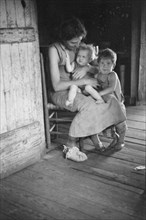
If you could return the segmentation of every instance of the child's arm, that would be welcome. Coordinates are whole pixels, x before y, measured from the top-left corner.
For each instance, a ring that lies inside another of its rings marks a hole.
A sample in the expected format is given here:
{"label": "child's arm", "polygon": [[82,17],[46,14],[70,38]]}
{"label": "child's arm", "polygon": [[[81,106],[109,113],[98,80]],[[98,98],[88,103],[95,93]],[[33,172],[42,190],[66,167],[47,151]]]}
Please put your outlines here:
{"label": "child's arm", "polygon": [[93,76],[99,72],[98,66],[95,66],[89,65],[89,69],[88,72],[93,75]]}
{"label": "child's arm", "polygon": [[89,94],[95,99],[97,103],[104,103],[104,101],[99,93],[99,92],[96,91],[92,86],[88,85],[85,86],[85,91]]}
{"label": "child's arm", "polygon": [[75,66],[75,62],[72,62],[71,64],[69,55],[66,51],[66,61],[65,68],[66,66],[66,71],[70,73],[71,72],[74,70]]}
{"label": "child's arm", "polygon": [[109,81],[109,83],[108,87],[99,92],[99,93],[101,96],[114,92],[116,87],[118,78],[116,77],[118,77],[116,73],[115,72],[111,72],[108,77]]}
{"label": "child's arm", "polygon": [[100,85],[98,81],[98,75],[99,71],[98,67],[97,67],[90,65],[89,68],[87,75],[89,75],[89,77],[93,77],[93,78],[97,79],[97,85],[100,89]]}

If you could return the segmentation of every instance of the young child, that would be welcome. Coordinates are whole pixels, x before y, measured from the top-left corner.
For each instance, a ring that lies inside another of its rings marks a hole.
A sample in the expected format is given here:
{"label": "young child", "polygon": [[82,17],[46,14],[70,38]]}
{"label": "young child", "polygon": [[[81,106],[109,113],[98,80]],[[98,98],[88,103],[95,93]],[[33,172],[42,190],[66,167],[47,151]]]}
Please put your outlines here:
{"label": "young child", "polygon": [[[97,72],[98,71],[96,67],[94,67],[89,64],[94,58],[94,50],[93,46],[85,44],[82,43],[79,47],[77,51],[76,58],[75,62],[70,63],[69,55],[66,52],[66,71],[70,73],[71,73],[71,78],[73,74],[78,68],[82,68],[86,67],[88,71],[87,71],[88,73],[84,76],[88,78],[92,76],[93,79],[95,72]],[[75,85],[71,85],[69,90],[68,97],[68,98],[66,102],[66,106],[71,105],[72,105],[76,96],[77,92],[81,92],[81,89]],[[93,92],[91,92],[92,97],[96,100],[97,103],[101,103],[105,102],[103,100],[97,91],[95,89],[94,92],[91,88],[93,87],[86,85],[83,89],[83,93],[88,94],[90,94],[91,89]]]}
{"label": "young child", "polygon": [[[97,79],[99,84],[100,84],[100,89],[99,93],[105,102],[107,102],[113,97],[117,99],[126,117],[126,112],[124,102],[124,97],[122,92],[121,87],[120,81],[116,72],[114,71],[113,70],[116,64],[117,58],[117,54],[112,50],[108,48],[103,50],[102,50],[99,52],[97,60],[98,64],[99,71],[97,75]],[[113,137],[115,137],[109,148],[114,148],[118,150],[122,148],[124,145],[125,134],[126,132],[127,126],[126,121],[123,122],[113,127],[113,132],[115,136]],[[91,90],[95,91],[94,90],[91,86],[90,90]]]}
{"label": "young child", "polygon": [[99,93],[101,95],[105,102],[106,102],[113,96],[115,96],[121,105],[124,111],[125,111],[125,107],[123,103],[124,99],[123,92],[122,94],[121,84],[117,74],[115,71],[113,71],[116,65],[117,58],[117,54],[112,50],[108,48],[107,49],[101,50],[98,55],[97,61],[98,63],[98,67],[99,71],[96,76],[98,82],[100,86]]}

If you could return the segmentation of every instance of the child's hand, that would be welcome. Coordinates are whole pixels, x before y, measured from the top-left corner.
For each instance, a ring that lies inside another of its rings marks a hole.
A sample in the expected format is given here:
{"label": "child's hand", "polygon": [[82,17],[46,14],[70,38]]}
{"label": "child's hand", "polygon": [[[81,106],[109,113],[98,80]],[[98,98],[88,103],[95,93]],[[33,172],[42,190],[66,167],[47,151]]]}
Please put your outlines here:
{"label": "child's hand", "polygon": [[87,73],[89,69],[88,67],[81,67],[83,68],[78,68],[75,72],[74,70],[73,79],[75,79],[75,80],[83,78]]}

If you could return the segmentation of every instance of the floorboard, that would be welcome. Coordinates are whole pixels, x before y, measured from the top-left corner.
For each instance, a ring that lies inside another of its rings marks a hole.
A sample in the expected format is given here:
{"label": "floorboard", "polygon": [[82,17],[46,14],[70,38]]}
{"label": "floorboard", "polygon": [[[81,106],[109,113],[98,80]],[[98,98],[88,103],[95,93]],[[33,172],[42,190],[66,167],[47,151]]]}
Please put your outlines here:
{"label": "floorboard", "polygon": [[[52,142],[53,150],[47,152],[45,156],[37,163],[26,168],[0,181],[0,220],[87,220],[146,220],[146,213],[145,209],[146,205],[145,176],[145,170],[135,170],[136,166],[145,165],[145,113],[145,106],[133,106],[127,108],[128,124],[129,128],[126,134],[125,143],[125,148],[117,152],[111,151],[103,153],[95,153],[93,144],[87,138],[84,143],[84,149],[88,157],[86,161],[81,163],[77,163],[63,158],[62,149],[62,144],[66,144],[66,136],[61,136]],[[101,135],[100,138],[106,146],[112,140]],[[60,127],[64,131],[68,129],[67,125]]]}

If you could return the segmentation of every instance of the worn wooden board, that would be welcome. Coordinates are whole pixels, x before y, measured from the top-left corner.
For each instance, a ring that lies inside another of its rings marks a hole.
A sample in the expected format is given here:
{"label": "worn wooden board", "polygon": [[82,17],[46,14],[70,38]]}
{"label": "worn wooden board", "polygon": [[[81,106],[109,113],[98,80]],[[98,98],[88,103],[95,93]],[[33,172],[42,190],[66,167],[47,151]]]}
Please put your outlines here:
{"label": "worn wooden board", "polygon": [[0,219],[5,220],[12,220],[11,216],[8,216],[5,212],[4,214],[1,210],[0,215]]}
{"label": "worn wooden board", "polygon": [[146,110],[145,107],[139,110],[138,108],[131,107],[127,107],[129,108],[126,108],[126,112],[131,114],[132,115],[137,115],[145,117]]}
{"label": "worn wooden board", "polygon": [[[145,176],[144,174],[134,170],[135,167],[137,166],[145,163],[145,158],[144,154],[142,155],[136,156],[136,153],[132,155],[130,153],[130,150],[128,154],[126,149],[121,150],[123,151],[118,152],[114,152],[110,151],[103,154],[94,153],[93,151],[88,149],[86,152],[88,159],[84,164],[81,163],[76,165],[76,163],[73,164],[73,167],[81,171],[86,172],[92,175],[96,175],[105,179],[107,179],[125,184],[125,185],[134,186],[134,187],[144,189],[145,185]],[[85,148],[86,150],[86,146],[85,144]]]}
{"label": "worn wooden board", "polygon": [[[0,184],[2,191],[1,195],[2,201],[4,200],[4,206],[11,210],[9,214],[3,206],[2,213],[5,216],[12,217],[12,219],[19,219],[22,213],[27,219],[27,209],[30,216],[29,220],[33,220],[33,216],[37,219],[59,219],[79,219],[124,220],[145,220],[145,197],[144,190],[145,184],[144,171],[136,171],[134,168],[145,163],[145,154],[144,135],[139,132],[137,136],[133,132],[141,129],[132,127],[129,130],[126,137],[126,147],[118,152],[109,152],[102,154],[96,154],[91,151],[94,147],[90,140],[86,138],[85,147],[88,158],[88,160],[82,163],[77,163],[63,158],[61,145],[67,141],[67,136],[61,136],[61,138],[52,143],[52,147],[56,150],[49,151],[40,162],[2,180]],[[108,144],[111,139],[101,136],[101,140],[105,143]],[[62,126],[63,129],[67,131],[68,127]],[[136,140],[141,141],[141,143],[136,143]]]}
{"label": "worn wooden board", "polygon": [[146,134],[145,135],[145,130],[139,129],[137,129],[129,127],[127,131],[126,130],[126,135],[127,137],[131,137],[136,138],[141,140],[145,140]]}
{"label": "worn wooden board", "polygon": [[[4,198],[3,201],[1,204],[2,214],[1,212],[0,216],[1,218],[0,219],[3,220],[14,220],[18,219],[25,220],[42,220],[42,218],[47,219],[47,216],[41,213],[41,214],[36,211],[33,210],[31,204],[30,206],[26,208],[26,206],[19,204],[16,201],[15,203],[10,199],[8,203]],[[48,215],[49,220],[53,220],[55,218],[50,218],[52,217]],[[22,197],[22,195],[23,195],[19,190],[20,196],[21,197],[17,199],[23,198]],[[12,189],[10,193],[12,195],[10,197],[12,196],[13,197],[13,192]],[[4,187],[3,190],[5,191]],[[2,215],[2,217],[1,217],[1,213]],[[8,192],[8,187],[7,190]]]}
{"label": "worn wooden board", "polygon": [[[22,212],[22,214],[24,213],[22,220],[29,219],[37,219],[35,220],[48,219],[50,220],[55,219],[67,219],[65,220],[71,219],[75,219],[77,215],[78,216],[82,217],[82,219],[89,219],[88,216],[78,210],[76,210],[72,208],[68,208],[65,206],[55,201],[50,198],[45,198],[39,197],[39,195],[32,193],[32,195],[29,195],[29,193],[22,189],[16,188],[10,189],[10,186],[7,184],[3,189],[5,193],[5,196],[1,196],[5,199],[10,196],[10,198],[9,202],[11,205],[9,208],[9,210],[13,211],[15,205],[18,200],[19,202],[15,208],[15,209],[19,210],[14,212],[10,215],[13,217],[17,216],[17,220]],[[22,205],[24,201],[28,205],[24,206]],[[2,206],[3,212],[6,212],[6,208],[5,210]],[[7,203],[6,206],[7,208]],[[27,211],[28,208],[28,213]]]}
{"label": "worn wooden board", "polygon": [[[5,143],[9,143],[9,135],[13,137],[10,143],[2,145],[2,150],[0,155],[2,160],[1,167],[1,178],[5,177],[13,172],[15,172],[37,161],[45,150],[44,118],[43,115],[43,106],[41,82],[41,75],[40,66],[38,34],[36,17],[37,15],[36,5],[36,0],[27,0],[23,1],[19,0],[0,0],[0,59],[1,63],[0,68],[0,73],[1,77],[0,84],[0,88],[2,111],[2,117],[0,129],[0,132],[2,139],[6,133],[8,135],[5,139]],[[27,134],[26,140],[22,140],[23,132]],[[15,131],[17,137],[14,137],[13,131]],[[38,120],[39,125],[34,123]]]}
{"label": "worn wooden board", "polygon": [[5,28],[0,28],[0,44],[7,44],[16,43],[31,42],[35,41],[35,35],[34,28],[9,28],[11,29]]}
{"label": "worn wooden board", "polygon": [[127,120],[128,127],[134,128],[142,130],[145,130],[146,128],[146,123],[137,121]]}
{"label": "worn wooden board", "polygon": [[6,0],[4,1],[6,2],[2,3],[6,5],[6,10],[7,16],[6,21],[7,19],[7,28],[12,28],[16,27],[15,11],[15,0],[10,0],[12,1]]}
{"label": "worn wooden board", "polygon": [[142,116],[144,115],[140,115],[136,114],[138,115],[132,114],[127,112],[127,116],[129,120],[137,121],[146,123],[146,117]]}
{"label": "worn wooden board", "polygon": [[[61,163],[59,158],[58,168],[56,170],[55,158],[51,157],[53,159],[39,164],[35,168],[33,165],[33,170],[25,170],[18,175],[16,173],[15,178],[13,176],[5,181],[4,190],[7,191],[7,186],[11,192],[14,190],[11,200],[15,203],[17,198],[18,203],[23,203],[22,199],[26,195],[27,191],[32,192],[27,195],[25,206],[28,207],[32,204],[31,207],[36,209],[33,204],[35,204],[35,200],[36,196],[41,197],[41,201],[50,200],[46,203],[51,204],[51,201],[55,201],[59,203],[54,209],[53,218],[60,219],[56,215],[55,209],[61,204],[68,209],[72,208],[73,209],[78,210],[88,216],[88,219],[122,219],[128,220],[142,218],[143,214],[142,212],[138,213],[135,211],[135,207],[140,196],[139,193],[124,189],[120,188],[117,186],[112,187],[108,181],[108,184],[103,181],[98,177],[90,175],[85,172],[81,172],[72,168],[72,161],[63,161]],[[38,198],[37,202],[39,211],[42,212],[45,210],[45,207],[39,208],[40,203]],[[14,184],[19,182],[19,188]],[[9,192],[8,196],[6,191],[7,198],[10,193]],[[62,216],[64,212],[64,208],[62,214]],[[73,212],[71,211],[71,217]],[[10,186],[11,183],[13,187]],[[23,196],[19,197],[21,196],[23,192]],[[48,214],[51,212],[49,210]],[[78,215],[80,220],[80,215]],[[67,180],[70,179],[70,182]]]}
{"label": "worn wooden board", "polygon": [[4,133],[0,135],[0,156],[1,160],[0,169],[0,177],[2,178],[7,176],[14,172],[15,172],[39,160],[42,153],[42,147],[41,149],[42,141],[40,130],[40,123],[37,121],[33,123],[14,130]]}

